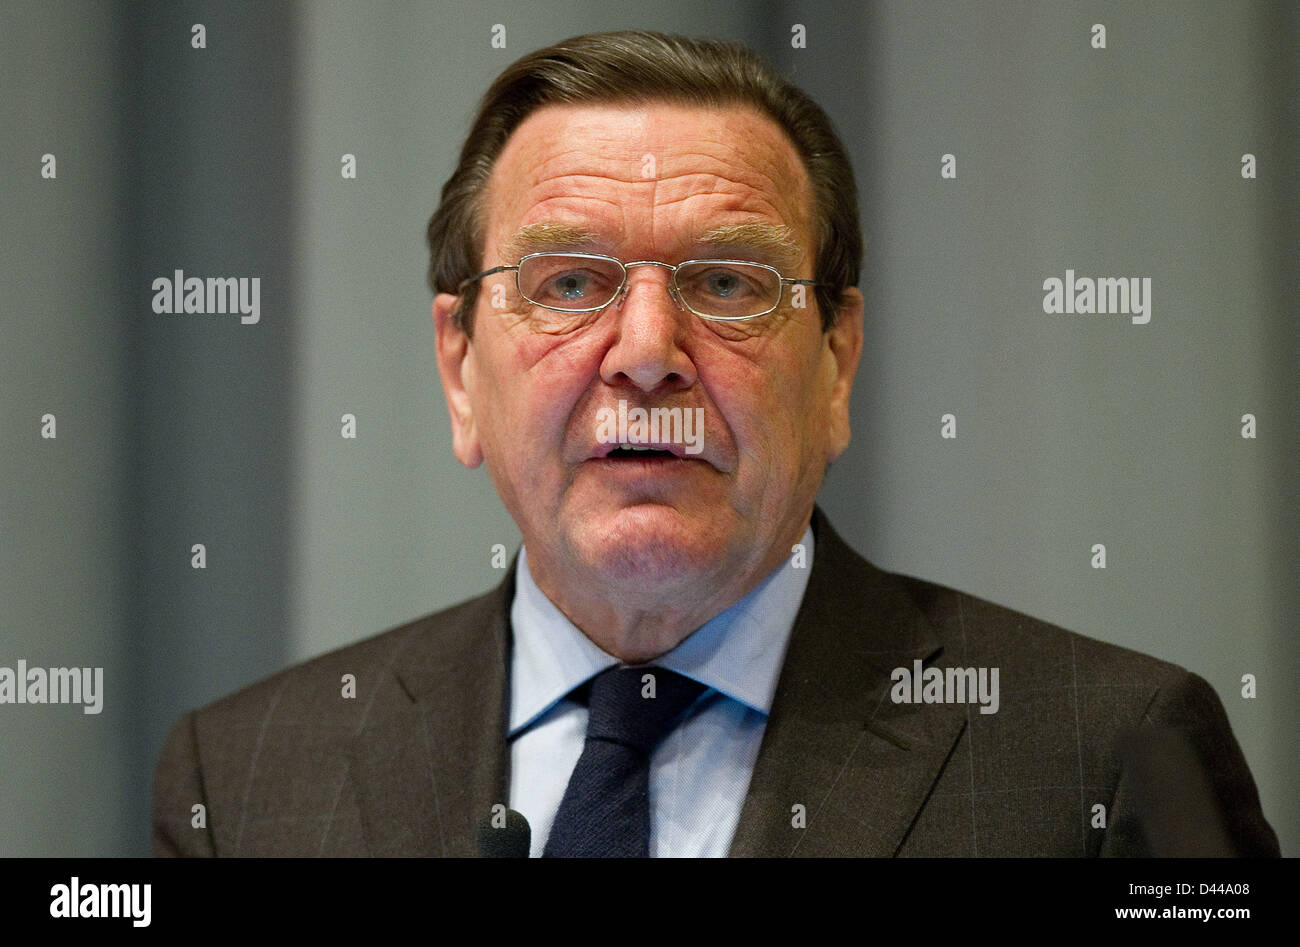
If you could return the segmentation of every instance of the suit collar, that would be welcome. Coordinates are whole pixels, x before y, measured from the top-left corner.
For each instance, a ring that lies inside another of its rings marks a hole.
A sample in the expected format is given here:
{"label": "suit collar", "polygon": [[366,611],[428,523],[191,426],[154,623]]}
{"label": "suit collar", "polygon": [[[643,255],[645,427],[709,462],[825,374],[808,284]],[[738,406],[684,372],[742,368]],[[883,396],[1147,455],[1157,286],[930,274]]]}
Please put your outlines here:
{"label": "suit collar", "polygon": [[506,741],[510,634],[507,618],[514,587],[514,561],[500,585],[488,593],[445,612],[416,621],[409,628],[404,646],[396,651],[390,668],[402,693],[395,709],[369,720],[352,740],[352,773],[368,848],[376,856],[474,856],[477,852],[475,835],[479,821],[491,814],[494,804],[508,805],[508,755]]}
{"label": "suit collar", "polygon": [[[868,564],[843,542],[818,508],[813,518],[817,551],[804,600],[798,612],[778,690],[730,852],[732,856],[837,855],[891,856],[896,853],[966,724],[964,706],[894,704],[889,697],[892,669],[933,659],[942,648],[936,633],[898,580]],[[803,806],[804,827],[796,827],[798,806]]]}
{"label": "suit collar", "polygon": [[[818,508],[813,515],[816,553],[730,854],[734,856],[831,855],[895,855],[966,724],[965,706],[893,704],[889,698],[891,669],[934,659],[941,649],[938,636],[898,579],[871,566],[843,542]],[[498,804],[509,804],[508,694],[509,615],[515,584],[514,561],[497,589],[452,609],[412,623],[390,666],[403,697],[396,708],[368,720],[352,741],[352,773],[368,846],[374,856],[474,856],[476,825]],[[792,806],[804,806],[806,827],[792,828]]]}

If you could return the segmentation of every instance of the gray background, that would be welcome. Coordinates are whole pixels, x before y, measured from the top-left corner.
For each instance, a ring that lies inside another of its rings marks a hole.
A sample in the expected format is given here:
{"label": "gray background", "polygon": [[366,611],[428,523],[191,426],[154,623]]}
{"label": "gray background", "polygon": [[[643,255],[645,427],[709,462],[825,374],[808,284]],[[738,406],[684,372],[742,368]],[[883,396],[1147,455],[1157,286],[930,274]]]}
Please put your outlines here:
{"label": "gray background", "polygon": [[[1208,678],[1223,699],[1286,854],[1300,853],[1297,619],[1297,309],[1300,14],[1293,3],[804,3],[592,2],[312,4],[5,3],[0,9],[4,256],[0,264],[0,664],[104,666],[105,712],[91,717],[69,706],[0,706],[0,855],[146,854],[151,768],[174,717],[290,664],[478,593],[499,581],[488,550],[519,539],[486,474],[457,465],[436,373],[423,232],[480,94],[507,62],[573,33],[635,26],[740,39],[761,51],[828,108],[856,162],[865,234],[866,346],[854,396],[854,444],[830,472],[821,500],[839,530],[875,564],[947,584],[1089,635],[1173,660]],[[150,282],[174,271],[262,278],[262,322],[244,327],[236,316],[154,315]],[[1070,267],[1080,275],[1152,277],[1153,319],[1043,314],[1041,281]],[[39,417],[57,414],[58,439],[39,438]],[[357,440],[339,438],[342,413],[358,416]],[[939,438],[940,415],[957,415],[957,440]],[[958,179],[940,180],[941,154],[956,155]],[[189,568],[194,542],[207,544],[208,569]],[[1240,178],[1244,152],[1257,155],[1259,180]],[[1259,439],[1241,439],[1239,418],[1257,415]],[[1240,697],[1241,674],[1257,675],[1258,699]],[[357,155],[357,180],[340,178],[342,154]],[[57,155],[57,180],[39,177],[44,153]],[[1095,542],[1107,545],[1108,569],[1089,567]],[[190,48],[191,24],[206,25],[207,49]],[[1094,22],[1107,25],[1107,49],[1089,46]],[[489,47],[494,23],[506,25],[507,49]],[[789,47],[794,23],[806,25],[807,49]]]}

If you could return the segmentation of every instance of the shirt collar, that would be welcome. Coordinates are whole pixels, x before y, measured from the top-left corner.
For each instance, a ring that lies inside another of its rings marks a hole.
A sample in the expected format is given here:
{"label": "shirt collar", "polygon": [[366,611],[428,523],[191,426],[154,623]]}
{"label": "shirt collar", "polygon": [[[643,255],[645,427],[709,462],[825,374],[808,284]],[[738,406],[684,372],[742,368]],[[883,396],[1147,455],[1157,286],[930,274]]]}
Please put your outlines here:
{"label": "shirt collar", "polygon": [[[709,621],[654,663],[690,677],[764,714],[769,713],[792,628],[805,591],[814,556],[814,534],[809,526],[801,539],[805,552],[804,567],[795,568],[788,558],[740,600]],[[521,548],[516,571],[515,594],[510,614],[513,640],[509,737],[527,727],[580,684],[619,661],[592,642],[538,589],[528,566],[526,549]]]}

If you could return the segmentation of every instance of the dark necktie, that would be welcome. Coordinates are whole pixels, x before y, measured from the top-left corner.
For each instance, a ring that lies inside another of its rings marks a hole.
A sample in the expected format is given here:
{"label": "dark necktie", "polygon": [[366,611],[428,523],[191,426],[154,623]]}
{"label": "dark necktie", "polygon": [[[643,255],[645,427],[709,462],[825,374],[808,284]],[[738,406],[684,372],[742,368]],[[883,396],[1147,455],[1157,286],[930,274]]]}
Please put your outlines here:
{"label": "dark necktie", "polygon": [[[686,709],[706,687],[664,667],[612,667],[589,681],[589,719],[583,751],[572,773],[543,853],[544,857],[649,857],[650,827],[648,792],[650,753],[677,723]],[[584,686],[573,694],[578,699]]]}

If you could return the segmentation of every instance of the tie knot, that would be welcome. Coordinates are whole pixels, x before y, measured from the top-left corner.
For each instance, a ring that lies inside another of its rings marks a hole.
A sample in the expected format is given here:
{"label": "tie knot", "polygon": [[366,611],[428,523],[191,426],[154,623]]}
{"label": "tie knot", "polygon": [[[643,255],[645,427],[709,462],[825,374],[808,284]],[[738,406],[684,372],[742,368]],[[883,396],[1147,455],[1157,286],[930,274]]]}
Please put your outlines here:
{"label": "tie knot", "polygon": [[595,677],[590,686],[587,739],[605,740],[627,746],[648,755],[674,726],[681,715],[705,689],[704,685],[668,669],[656,666],[626,667],[609,668]]}

